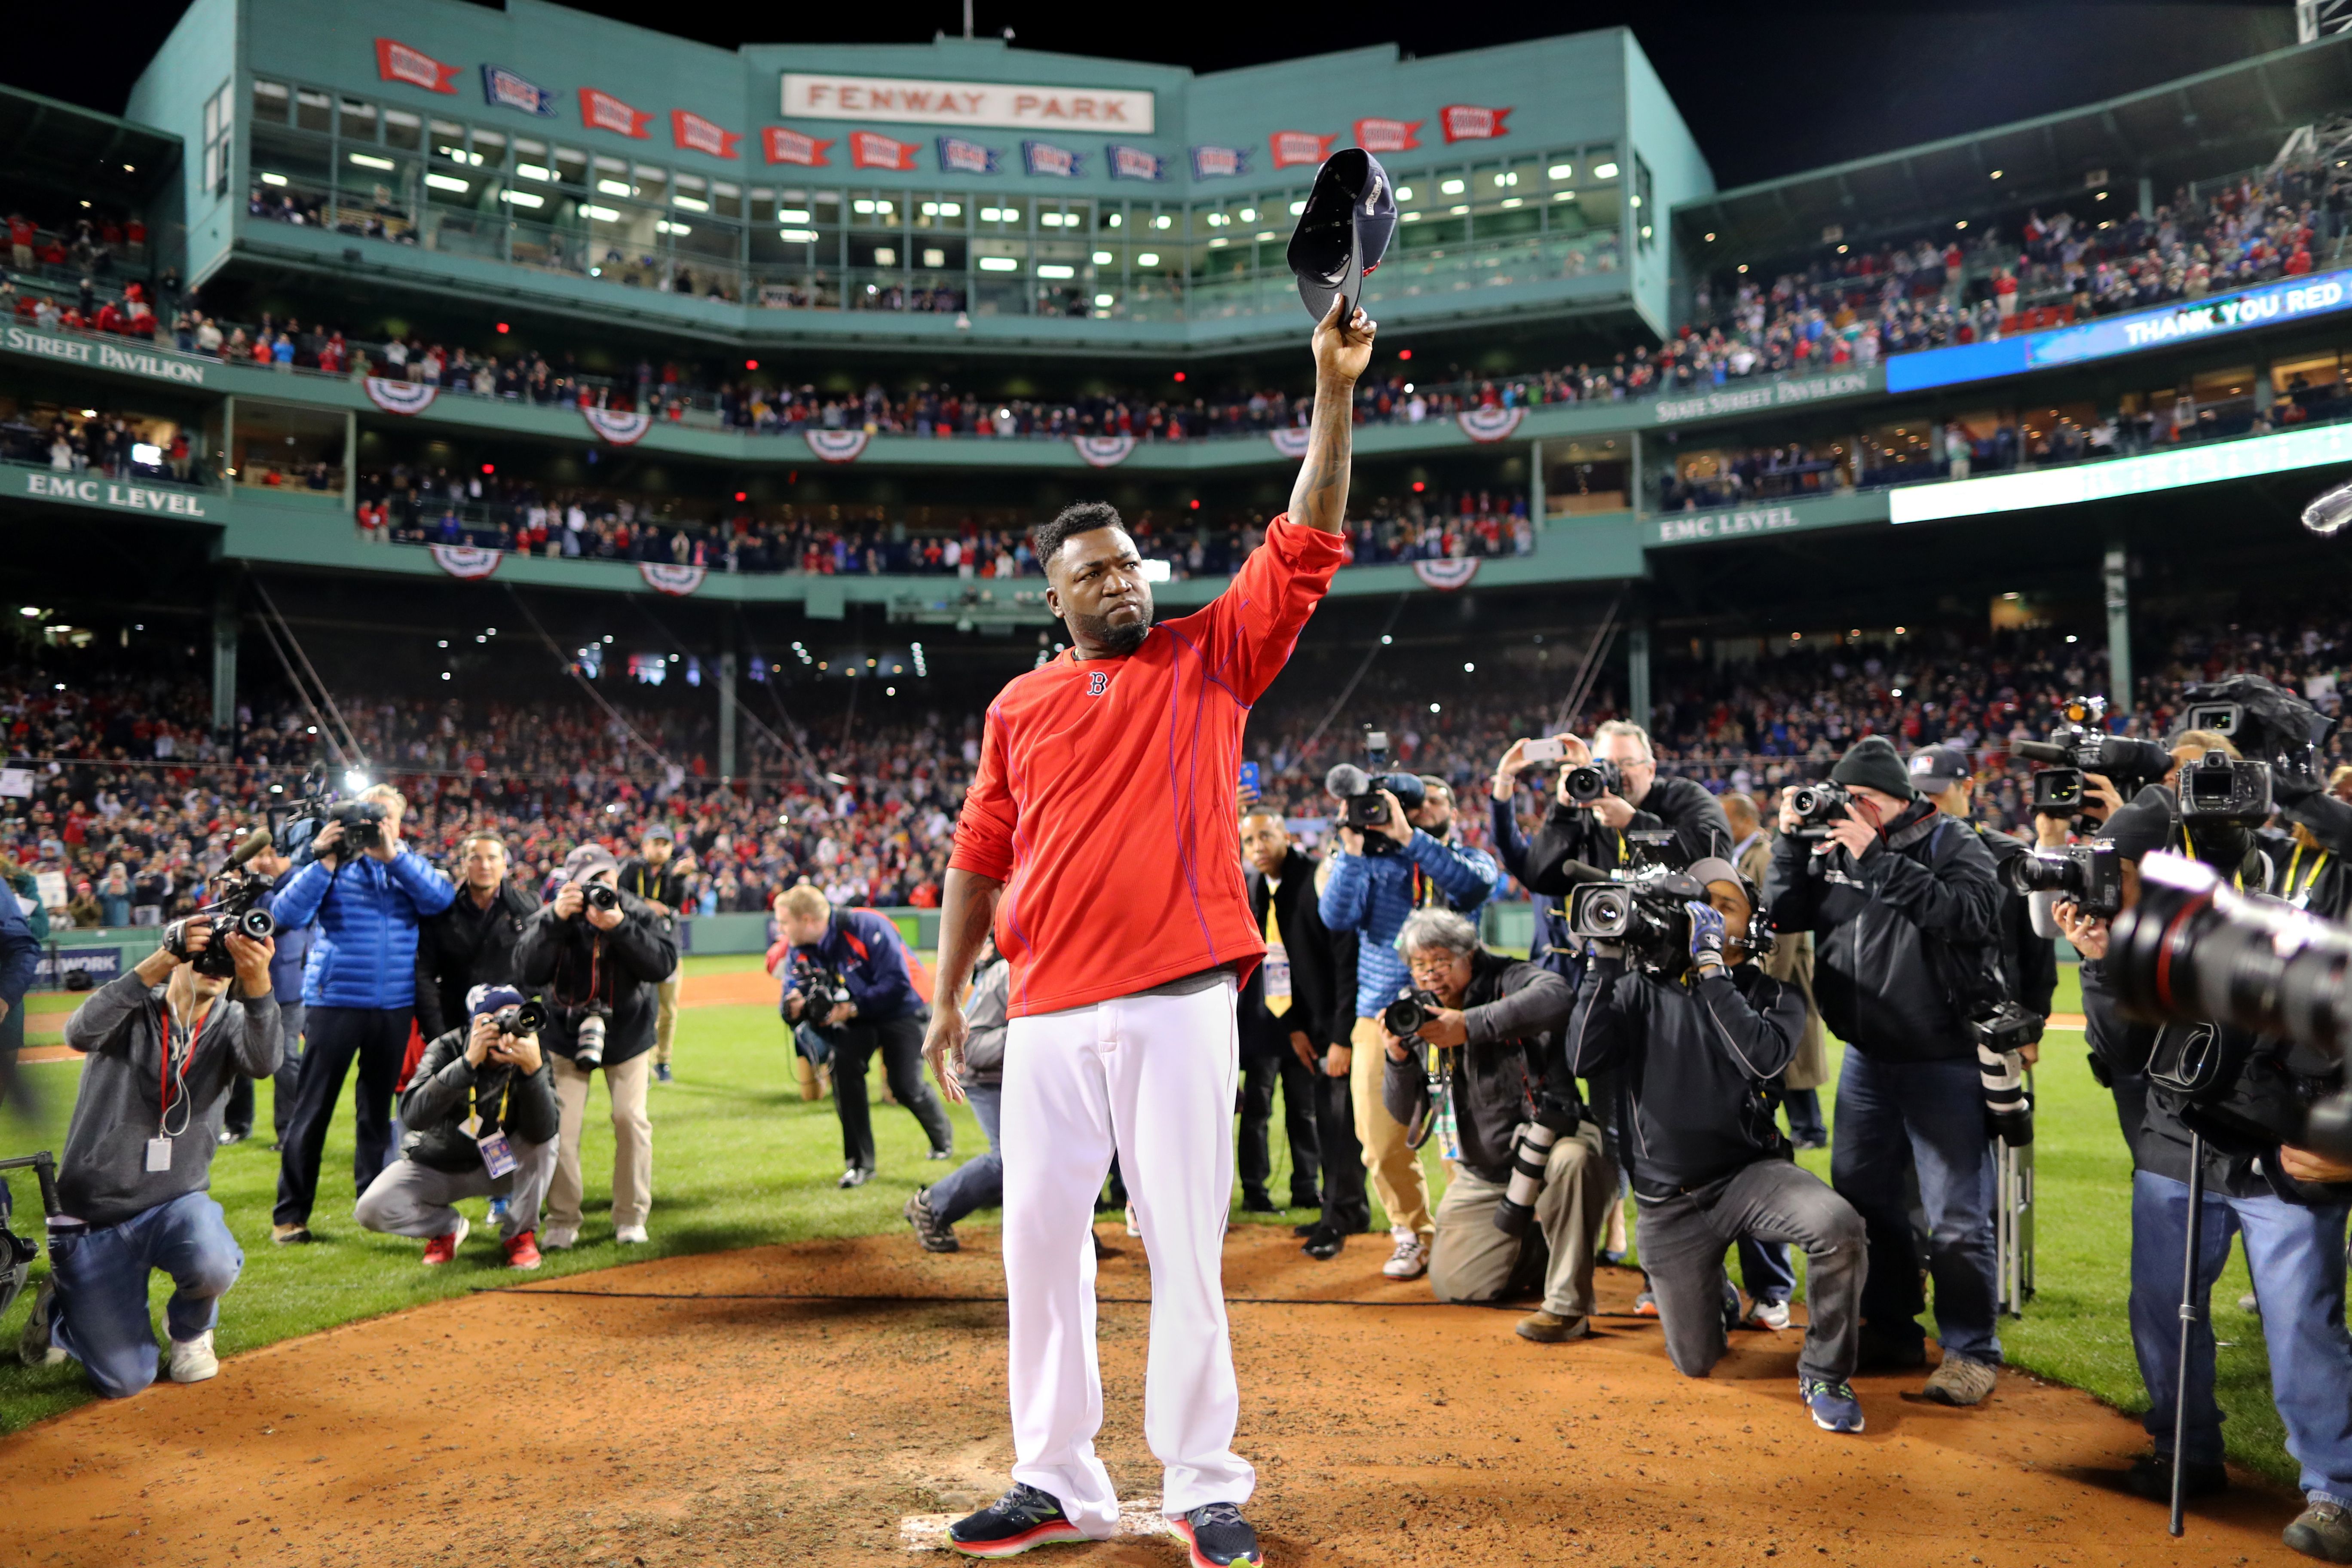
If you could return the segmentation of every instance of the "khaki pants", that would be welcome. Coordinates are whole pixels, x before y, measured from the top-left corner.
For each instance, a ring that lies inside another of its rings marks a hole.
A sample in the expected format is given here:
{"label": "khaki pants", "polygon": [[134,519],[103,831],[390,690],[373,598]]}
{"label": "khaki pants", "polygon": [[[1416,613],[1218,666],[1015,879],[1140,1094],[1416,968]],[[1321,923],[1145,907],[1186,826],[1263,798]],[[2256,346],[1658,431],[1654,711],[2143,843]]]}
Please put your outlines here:
{"label": "khaki pants", "polygon": [[1535,1224],[1526,1237],[1511,1237],[1495,1227],[1491,1216],[1507,1194],[1507,1184],[1489,1182],[1457,1163],[1449,1167],[1447,1188],[1438,1209],[1429,1277],[1433,1294],[1444,1302],[1489,1303],[1504,1298],[1534,1247],[1548,1249],[1543,1279],[1543,1310],[1563,1318],[1587,1317],[1593,1311],[1592,1280],[1597,1242],[1616,1192],[1614,1173],[1605,1154],[1600,1127],[1586,1121],[1573,1136],[1556,1140],[1547,1162],[1547,1179],[1535,1202]]}
{"label": "khaki pants", "polygon": [[653,1055],[653,1062],[660,1067],[671,1064],[673,1041],[682,981],[682,969],[675,972],[659,984],[656,1041]]}
{"label": "khaki pants", "polygon": [[[612,1217],[615,1227],[645,1225],[649,1207],[651,1188],[651,1138],[646,1102],[651,1065],[650,1054],[643,1054],[603,1068],[612,1103],[611,1113],[616,1142],[612,1188]],[[593,1070],[581,1068],[565,1057],[552,1056],[551,1062],[561,1114],[557,1166],[549,1192],[546,1218],[549,1228],[576,1230],[581,1224],[583,1191],[580,1147]]]}
{"label": "khaki pants", "polygon": [[1386,1067],[1384,1031],[1377,1018],[1358,1017],[1351,1032],[1350,1081],[1356,1131],[1366,1170],[1392,1227],[1407,1227],[1426,1239],[1435,1231],[1426,1179],[1416,1152],[1408,1145],[1406,1128],[1388,1112],[1381,1096]]}

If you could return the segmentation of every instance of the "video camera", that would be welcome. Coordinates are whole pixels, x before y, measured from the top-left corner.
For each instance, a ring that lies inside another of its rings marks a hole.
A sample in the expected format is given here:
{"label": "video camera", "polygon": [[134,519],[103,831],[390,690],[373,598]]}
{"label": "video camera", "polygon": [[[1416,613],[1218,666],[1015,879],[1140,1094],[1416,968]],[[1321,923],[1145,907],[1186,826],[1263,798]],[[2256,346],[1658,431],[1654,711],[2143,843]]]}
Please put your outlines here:
{"label": "video camera", "polygon": [[1654,865],[1625,873],[1608,882],[1580,885],[1571,890],[1568,913],[1570,934],[1592,941],[1620,944],[1638,966],[1657,973],[1673,973],[1687,962],[1691,932],[1687,903],[1706,900],[1705,886],[1683,871]]}
{"label": "video camera", "polygon": [[2229,738],[2245,759],[2267,763],[2286,799],[2301,798],[2324,787],[2325,778],[2318,756],[2339,723],[2278,685],[2257,676],[2237,675],[2220,681],[2193,683],[2181,688],[2182,728],[2212,731]]}
{"label": "video camera", "polygon": [[328,784],[325,764],[315,764],[305,773],[299,803],[274,832],[279,852],[303,859],[316,858],[311,845],[318,833],[331,824],[341,826],[341,844],[332,853],[347,857],[380,846],[389,812],[383,801],[336,799]]}
{"label": "video camera", "polygon": [[1379,792],[1386,790],[1408,814],[1425,804],[1426,789],[1416,774],[1387,770],[1389,743],[1386,732],[1369,729],[1364,739],[1369,768],[1343,762],[1326,773],[1325,791],[1341,804],[1337,825],[1361,832],[1365,854],[1387,854],[1397,846],[1384,832],[1372,831],[1387,826],[1390,808]]}
{"label": "video camera", "polygon": [[[208,881],[209,902],[193,913],[168,924],[162,932],[162,945],[175,958],[189,963],[198,975],[225,980],[235,974],[235,959],[226,947],[226,938],[235,932],[260,942],[270,938],[278,927],[269,910],[257,907],[258,900],[269,890],[271,879],[242,868],[244,860],[269,843],[266,831],[243,844],[226,869]],[[211,932],[204,949],[192,952],[187,940],[192,930],[201,925]]]}
{"label": "video camera", "polygon": [[801,993],[803,1007],[799,1021],[815,1027],[824,1027],[851,1000],[845,980],[838,973],[804,960],[793,963],[790,986]]}
{"label": "video camera", "polygon": [[[2276,900],[2240,892],[2203,863],[2166,850],[2143,858],[2138,898],[2113,926],[2105,969],[2125,1011],[2140,1020],[2165,1026],[2147,1067],[2152,1081],[2191,1100],[2232,1086],[2243,1067],[2246,1037],[2269,1036],[2340,1062],[2352,1040],[2352,931]],[[2337,1158],[2352,1158],[2352,1089],[2313,1102],[2282,1084],[2280,1094],[2254,1094],[2248,1107],[2268,1139],[2317,1149]]]}
{"label": "video camera", "polygon": [[2005,868],[2005,879],[2012,890],[2024,896],[2048,891],[2074,905],[2085,915],[2110,920],[2123,910],[2122,857],[2116,845],[2105,839],[2057,847],[2036,849],[2011,859]]}
{"label": "video camera", "polygon": [[[2106,707],[2105,697],[2072,697],[2060,706],[2057,722],[2048,742],[2015,742],[2011,752],[2020,759],[2085,773],[2095,773],[2109,780],[2126,800],[2145,785],[2160,780],[2174,765],[2169,750],[2157,742],[2107,734],[2104,727]],[[2042,786],[2037,784],[2035,810],[2043,815],[2071,815],[2043,808]],[[2079,802],[2082,780],[2073,780],[2074,794]]]}

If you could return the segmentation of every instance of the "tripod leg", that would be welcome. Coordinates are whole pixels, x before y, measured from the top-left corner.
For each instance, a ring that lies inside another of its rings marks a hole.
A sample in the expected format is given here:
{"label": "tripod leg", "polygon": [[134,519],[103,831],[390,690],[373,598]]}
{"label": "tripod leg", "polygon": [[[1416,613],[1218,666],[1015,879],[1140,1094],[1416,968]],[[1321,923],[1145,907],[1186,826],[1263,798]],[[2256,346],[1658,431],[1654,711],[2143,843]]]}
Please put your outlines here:
{"label": "tripod leg", "polygon": [[2169,1533],[2178,1538],[2184,1534],[2186,1455],[2185,1451],[2193,1330],[2198,1317],[2196,1300],[2198,1261],[2201,1247],[2201,1212],[2204,1185],[2202,1137],[2192,1131],[2190,1143],[2186,1252],[2179,1317],[2180,1326],[2171,1483]]}

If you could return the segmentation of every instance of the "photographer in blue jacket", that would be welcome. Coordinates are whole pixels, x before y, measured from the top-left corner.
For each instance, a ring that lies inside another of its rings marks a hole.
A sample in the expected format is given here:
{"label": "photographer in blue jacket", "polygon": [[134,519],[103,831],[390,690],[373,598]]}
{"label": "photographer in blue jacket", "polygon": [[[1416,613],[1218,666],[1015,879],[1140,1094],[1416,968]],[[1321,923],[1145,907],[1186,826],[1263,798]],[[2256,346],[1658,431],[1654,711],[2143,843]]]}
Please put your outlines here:
{"label": "photographer in blue jacket", "polygon": [[418,922],[448,908],[456,896],[451,879],[400,842],[406,799],[392,786],[379,784],[360,794],[354,810],[341,806],[310,843],[312,858],[274,894],[273,911],[281,928],[317,924],[303,979],[307,1041],[291,1122],[284,1142],[271,1239],[279,1245],[308,1242],[324,1143],[347,1074],[356,1058],[360,1082],[354,1177],[355,1196],[361,1195],[397,1152],[392,1142],[393,1104],[414,1015]]}

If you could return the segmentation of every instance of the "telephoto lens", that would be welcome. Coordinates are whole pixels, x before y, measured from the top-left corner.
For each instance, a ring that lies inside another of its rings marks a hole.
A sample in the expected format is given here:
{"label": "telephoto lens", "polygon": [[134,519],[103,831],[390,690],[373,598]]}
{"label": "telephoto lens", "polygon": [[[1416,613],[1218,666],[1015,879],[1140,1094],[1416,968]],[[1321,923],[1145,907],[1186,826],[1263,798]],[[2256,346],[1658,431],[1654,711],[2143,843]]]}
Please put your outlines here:
{"label": "telephoto lens", "polygon": [[[535,1000],[528,1000],[501,1009],[492,1016],[494,1023],[502,1036],[516,1037],[535,1034],[547,1022],[547,1011],[542,1004]],[[601,1027],[597,1052],[601,1058]]]}
{"label": "telephoto lens", "polygon": [[607,1018],[600,1012],[591,1012],[582,1016],[575,1031],[574,1062],[581,1068],[593,1068],[601,1066],[606,1040]]}
{"label": "telephoto lens", "polygon": [[2168,852],[2153,852],[2141,860],[2139,898],[2113,927],[2106,969],[2124,1007],[2140,1019],[2158,1023],[2212,1023],[2273,1037],[2340,1056],[2352,1041],[2352,932],[2283,903],[2238,892],[2200,861]]}
{"label": "telephoto lens", "polygon": [[1537,1121],[1520,1125],[1512,1144],[1510,1175],[1504,1197],[1491,1215],[1496,1229],[1514,1237],[1524,1235],[1535,1220],[1534,1205],[1546,1182],[1549,1154],[1560,1135],[1559,1131]]}

